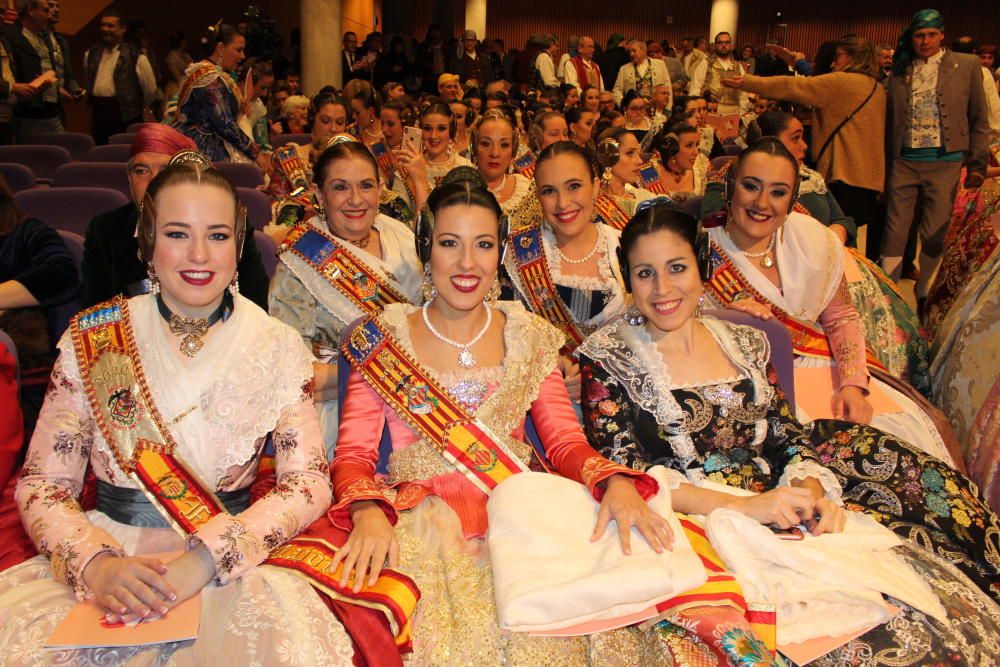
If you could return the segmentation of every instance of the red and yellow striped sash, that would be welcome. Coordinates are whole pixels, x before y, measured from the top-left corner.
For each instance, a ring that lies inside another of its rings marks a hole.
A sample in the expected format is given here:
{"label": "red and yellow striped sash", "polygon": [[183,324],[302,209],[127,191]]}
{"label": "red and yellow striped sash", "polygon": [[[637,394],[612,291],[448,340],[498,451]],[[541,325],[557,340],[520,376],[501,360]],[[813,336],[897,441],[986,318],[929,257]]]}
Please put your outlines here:
{"label": "red and yellow striped sash", "polygon": [[630,216],[617,202],[613,197],[601,194],[596,197],[594,203],[594,207],[598,217],[598,222],[602,222],[617,230],[622,230],[629,221]]}
{"label": "red and yellow striped sash", "polygon": [[405,351],[377,318],[370,318],[356,327],[342,347],[342,351],[349,363],[400,417],[406,423],[429,440],[442,455],[484,493],[489,494],[495,486],[512,475],[529,470],[528,466],[507,451],[499,439],[488,427],[468,413],[456,399]]}

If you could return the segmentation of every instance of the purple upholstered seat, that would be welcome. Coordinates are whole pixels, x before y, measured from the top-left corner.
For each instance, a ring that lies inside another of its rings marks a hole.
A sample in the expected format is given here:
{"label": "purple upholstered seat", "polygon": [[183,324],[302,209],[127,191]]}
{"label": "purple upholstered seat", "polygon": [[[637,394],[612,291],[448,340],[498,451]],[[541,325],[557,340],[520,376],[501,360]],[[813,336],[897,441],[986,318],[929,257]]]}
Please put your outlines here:
{"label": "purple upholstered seat", "polygon": [[244,187],[252,189],[264,184],[264,178],[263,173],[257,165],[252,163],[220,162],[215,162],[214,167],[224,175],[235,187]]}
{"label": "purple upholstered seat", "polygon": [[270,199],[267,195],[260,191],[255,189],[243,187],[237,187],[237,191],[240,199],[247,209],[248,218],[248,222],[253,229],[260,230],[271,221],[271,204]]}
{"label": "purple upholstered seat", "polygon": [[10,145],[0,146],[0,162],[7,162],[20,164],[30,168],[37,181],[50,182],[57,168],[62,165],[72,161],[72,156],[68,150],[60,146],[52,146],[28,144],[21,145]]}
{"label": "purple upholstered seat", "polygon": [[121,144],[107,144],[109,145],[96,146],[88,151],[84,161],[93,162],[115,162],[124,163],[128,161],[131,153],[131,145]]}
{"label": "purple upholstered seat", "polygon": [[129,198],[117,190],[105,188],[81,187],[61,187],[26,190],[15,195],[15,201],[19,209],[25,216],[37,218],[54,229],[85,235],[90,220],[96,216],[129,203]]}
{"label": "purple upholstered seat", "polygon": [[274,240],[267,234],[260,231],[254,230],[254,239],[261,256],[264,267],[269,279],[273,278],[277,264],[277,246]]}
{"label": "purple upholstered seat", "polygon": [[794,356],[791,338],[785,326],[775,319],[763,320],[738,311],[728,309],[718,310],[708,310],[705,314],[736,324],[748,325],[759,329],[767,336],[771,350],[771,357],[770,362],[776,373],[778,384],[784,392],[793,412],[795,408],[794,375]]}
{"label": "purple upholstered seat", "polygon": [[70,187],[94,187],[114,189],[129,197],[130,191],[125,163],[117,162],[74,162],[62,166],[56,171],[53,184],[55,188]]}
{"label": "purple upholstered seat", "polygon": [[736,160],[736,156],[730,155],[725,155],[711,159],[711,171],[716,172],[720,171],[726,164],[732,161]]}
{"label": "purple upholstered seat", "polygon": [[131,145],[135,137],[135,133],[126,132],[124,133],[117,133],[110,136],[107,143],[110,145],[122,144]]}
{"label": "purple upholstered seat", "polygon": [[683,202],[683,210],[696,219],[700,219],[701,215],[701,206],[703,197],[699,196],[689,198]]}
{"label": "purple upholstered seat", "polygon": [[272,142],[273,148],[277,149],[289,143],[295,143],[301,145],[309,145],[312,141],[312,136],[309,134],[281,134],[276,136]]}
{"label": "purple upholstered seat", "polygon": [[7,162],[0,163],[0,174],[5,180],[12,193],[16,194],[17,192],[34,188],[36,184],[36,180],[32,170],[25,165]]}
{"label": "purple upholstered seat", "polygon": [[126,128],[126,133],[130,133],[132,134],[137,133],[139,129],[148,124],[151,125],[156,123],[149,123],[141,122],[139,123],[134,123],[130,125]]}
{"label": "purple upholstered seat", "polygon": [[32,135],[31,139],[32,144],[52,146],[59,146],[67,149],[74,160],[82,160],[90,149],[95,145],[93,138],[89,134],[72,132],[63,132],[61,133],[44,133]]}

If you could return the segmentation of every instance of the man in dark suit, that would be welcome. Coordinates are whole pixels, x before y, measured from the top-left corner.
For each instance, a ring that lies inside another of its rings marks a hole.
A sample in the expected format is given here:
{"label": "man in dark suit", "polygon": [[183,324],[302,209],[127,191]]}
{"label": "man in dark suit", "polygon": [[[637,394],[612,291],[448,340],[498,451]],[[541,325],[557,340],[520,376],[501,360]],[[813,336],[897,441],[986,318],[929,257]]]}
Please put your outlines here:
{"label": "man in dark suit", "polygon": [[[138,246],[134,235],[138,216],[137,201],[141,201],[151,180],[168,164],[172,156],[181,150],[197,148],[192,141],[169,126],[149,123],[141,128],[133,141],[128,171],[132,202],[94,218],[88,226],[82,260],[81,306],[86,308],[121,294],[129,297],[149,292],[147,268],[137,257]],[[248,229],[238,267],[240,290],[243,295],[266,310],[267,304],[268,279],[253,237],[253,229]]]}
{"label": "man in dark suit", "polygon": [[49,9],[47,0],[17,0],[18,20],[12,24],[4,25],[2,30],[8,44],[14,82],[18,84],[28,84],[16,90],[17,100],[15,111],[15,132],[20,143],[29,143],[32,135],[40,133],[63,132],[59,91],[58,74],[55,70],[55,44],[49,32]]}
{"label": "man in dark suit", "polygon": [[922,10],[915,15],[894,56],[893,72],[888,81],[887,125],[888,156],[891,160],[887,191],[887,223],[882,245],[882,268],[895,280],[900,279],[902,259],[918,196],[923,195],[923,211],[918,230],[921,243],[920,276],[916,286],[918,306],[924,298],[938,266],[962,168],[966,168],[965,188],[979,188],[985,179],[989,133],[988,111],[979,59],[973,55],[959,54],[943,49],[944,19],[937,10]]}
{"label": "man in dark suit", "polygon": [[371,73],[368,59],[358,52],[358,38],[356,33],[352,32],[347,32],[343,34],[342,65],[342,81],[344,85],[349,81],[355,79],[371,80]]}

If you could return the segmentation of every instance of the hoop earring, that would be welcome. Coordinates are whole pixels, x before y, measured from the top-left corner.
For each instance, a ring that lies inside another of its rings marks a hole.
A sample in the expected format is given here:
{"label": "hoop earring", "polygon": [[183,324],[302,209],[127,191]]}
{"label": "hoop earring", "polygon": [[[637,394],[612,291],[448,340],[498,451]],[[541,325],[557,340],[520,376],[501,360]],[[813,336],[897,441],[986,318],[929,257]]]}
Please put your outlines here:
{"label": "hoop earring", "polygon": [[239,293],[238,270],[234,274],[234,275],[228,287],[229,293],[235,298]]}
{"label": "hoop earring", "polygon": [[641,326],[646,323],[646,319],[639,310],[636,305],[632,304],[626,309],[623,317],[628,324],[632,326]]}
{"label": "hoop earring", "polygon": [[437,296],[437,290],[432,281],[431,274],[430,265],[428,261],[425,265],[422,281],[421,288],[423,299],[425,303],[430,301]]}
{"label": "hoop earring", "polygon": [[161,290],[161,287],[159,279],[155,271],[155,268],[152,262],[147,263],[147,272],[150,285],[149,293],[155,296],[160,294]]}
{"label": "hoop earring", "polygon": [[490,288],[487,293],[485,300],[491,305],[495,305],[499,298],[501,293],[501,284],[497,275],[492,283]]}

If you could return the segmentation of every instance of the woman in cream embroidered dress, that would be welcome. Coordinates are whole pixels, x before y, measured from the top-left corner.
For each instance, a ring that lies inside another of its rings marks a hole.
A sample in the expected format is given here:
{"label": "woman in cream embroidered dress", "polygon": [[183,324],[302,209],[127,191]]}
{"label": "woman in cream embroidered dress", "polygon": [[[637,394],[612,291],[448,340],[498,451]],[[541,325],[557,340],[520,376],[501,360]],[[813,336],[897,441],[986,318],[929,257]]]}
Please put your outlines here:
{"label": "woman in cream embroidered dress", "polygon": [[[623,665],[656,664],[640,654],[642,634],[626,628],[587,639],[535,637],[498,629],[491,570],[484,539],[487,528],[486,495],[445,459],[434,443],[418,436],[401,416],[369,385],[358,370],[352,368],[333,471],[337,500],[328,515],[334,525],[352,532],[336,559],[344,562],[344,584],[353,572],[356,589],[369,576],[372,582],[386,561],[414,578],[422,593],[413,620],[413,653],[409,660],[416,665]],[[450,176],[431,196],[428,205],[433,218],[419,233],[427,251],[430,300],[422,307],[390,304],[378,319],[399,346],[448,390],[472,415],[499,436],[501,446],[526,465],[531,461],[532,447],[524,442],[525,414],[530,411],[548,458],[560,473],[585,485],[601,504],[598,532],[613,518],[622,529],[634,524],[656,550],[671,541],[665,521],[649,510],[644,501],[656,487],[655,480],[602,459],[588,447],[572,410],[557,362],[562,334],[512,301],[491,306],[484,299],[495,290],[502,238],[497,234],[501,210],[475,171]],[[375,475],[382,429],[387,428],[392,441],[387,480]]]}
{"label": "woman in cream embroidered dress", "polygon": [[402,148],[396,155],[401,177],[394,180],[391,188],[406,201],[412,211],[420,212],[430,191],[437,186],[448,172],[459,166],[471,166],[471,161],[457,153],[453,144],[457,128],[457,122],[450,106],[442,102],[434,102],[421,112],[419,125],[422,135],[421,145],[415,147],[409,139],[404,139]]}
{"label": "woman in cream embroidered dress", "polygon": [[518,135],[514,121],[500,109],[490,109],[478,118],[471,133],[471,151],[476,167],[485,180],[490,191],[497,199],[514,228],[523,226],[538,218],[540,210],[535,192],[534,181],[518,173],[512,173],[511,165],[518,148]]}
{"label": "woman in cream embroidered dress", "polygon": [[[378,168],[374,158],[361,143],[344,139],[330,146],[317,161],[314,173],[314,194],[323,206],[326,216],[316,216],[304,223],[336,238],[344,249],[370,268],[410,302],[419,301],[420,270],[414,247],[413,234],[407,226],[378,212],[380,185]],[[279,254],[280,260],[269,290],[269,313],[298,332],[314,354],[314,393],[327,454],[331,457],[337,438],[337,359],[342,331],[364,313],[350,298],[343,294],[301,257],[284,246]]]}
{"label": "woman in cream embroidered dress", "polygon": [[[148,239],[161,294],[139,296],[127,301],[129,321],[152,399],[177,443],[176,455],[213,491],[220,493],[231,511],[214,517],[188,538],[171,529],[145,497],[138,482],[120,468],[90,406],[70,334],[64,335],[49,391],[16,493],[23,520],[41,555],[0,574],[0,654],[5,665],[72,664],[251,664],[350,665],[354,651],[348,636],[304,578],[272,567],[257,567],[272,549],[292,538],[325,512],[332,496],[310,390],[311,360],[294,331],[274,320],[241,295],[226,296],[226,286],[236,279],[236,190],[217,172],[180,165],[166,168],[150,185],[146,201],[156,211]],[[49,652],[42,645],[80,598],[92,598],[111,618],[155,617],[200,591],[201,619],[197,640],[148,646]],[[274,434],[278,486],[248,507],[249,492],[267,433]],[[210,320],[200,348],[192,357],[181,353],[182,334],[171,333],[164,313]],[[98,508],[85,513],[78,502],[88,464],[98,479]],[[184,550],[185,554],[168,563],[143,555]]]}
{"label": "woman in cream embroidered dress", "polygon": [[[870,427],[829,419],[806,428],[796,420],[780,388],[771,379],[768,339],[757,329],[696,315],[703,291],[695,219],[669,204],[657,204],[639,212],[622,233],[622,251],[634,305],[625,318],[611,323],[586,340],[580,348],[586,433],[594,446],[612,460],[640,471],[659,464],[675,471],[671,499],[674,510],[702,516],[721,506],[782,529],[803,523],[814,534],[843,530],[846,509],[865,512],[904,539],[893,551],[929,585],[947,611],[947,621],[936,620],[895,599],[903,613],[810,665],[857,665],[996,664],[1000,629],[1000,588],[1000,522],[963,475],[909,445]],[[653,629],[665,641],[678,636],[697,642],[711,614],[699,619],[670,618]],[[757,494],[739,498],[719,492],[720,483]],[[829,627],[843,619],[817,618],[816,622]],[[723,637],[724,649],[739,646]],[[731,655],[735,664],[755,664]]]}
{"label": "woman in cream embroidered dress", "polygon": [[[625,297],[617,267],[612,259],[617,249],[619,232],[604,224],[594,222],[595,213],[594,198],[598,191],[598,182],[589,152],[568,140],[550,145],[539,155],[535,170],[535,185],[542,212],[538,222],[545,259],[558,297],[562,300],[574,322],[584,336],[625,310]],[[516,295],[526,302],[527,287],[517,269],[513,251],[506,253],[505,267]],[[576,401],[579,395],[579,377],[574,360],[565,357],[562,362],[570,395]]]}
{"label": "woman in cream embroidered dress", "polygon": [[[796,355],[796,368],[835,367],[839,386],[830,398],[833,416],[858,423],[868,423],[913,445],[950,465],[956,464],[933,420],[910,397],[870,375],[866,366],[864,328],[852,303],[845,280],[843,246],[834,234],[810,217],[793,212],[798,163],[777,138],[765,137],[743,152],[738,160],[727,224],[707,230],[713,244],[766,301],[759,304],[753,297],[735,301],[729,307],[766,319],[772,317],[772,305],[801,320],[817,325],[826,333],[834,360]],[[885,412],[876,415],[866,395],[874,387],[890,400]],[[804,422],[812,419],[800,406],[798,415]]]}
{"label": "woman in cream embroidered dress", "polygon": [[610,197],[630,216],[634,213],[636,206],[639,202],[656,197],[655,193],[634,185],[640,181],[640,169],[643,163],[639,142],[631,132],[621,127],[607,129],[599,136],[597,144],[597,161],[604,169],[602,176],[602,193]]}

